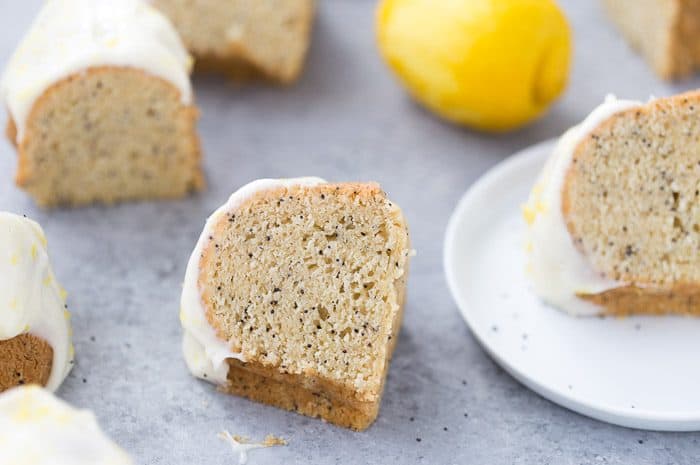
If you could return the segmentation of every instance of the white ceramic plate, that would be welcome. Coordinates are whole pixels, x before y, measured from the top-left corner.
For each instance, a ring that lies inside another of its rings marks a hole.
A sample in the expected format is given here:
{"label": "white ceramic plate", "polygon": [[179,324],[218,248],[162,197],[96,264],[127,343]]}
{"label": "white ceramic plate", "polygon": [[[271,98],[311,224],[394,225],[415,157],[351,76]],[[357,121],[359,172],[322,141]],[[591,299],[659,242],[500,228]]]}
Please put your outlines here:
{"label": "white ceramic plate", "polygon": [[556,403],[590,417],[624,426],[644,429],[678,431],[700,430],[700,319],[679,317],[574,318],[542,303],[533,293],[525,275],[524,222],[521,213],[521,206],[553,146],[553,140],[532,147],[509,158],[485,174],[461,199],[448,225],[444,250],[444,265],[449,287],[465,320],[486,351],[505,369],[523,384]]}

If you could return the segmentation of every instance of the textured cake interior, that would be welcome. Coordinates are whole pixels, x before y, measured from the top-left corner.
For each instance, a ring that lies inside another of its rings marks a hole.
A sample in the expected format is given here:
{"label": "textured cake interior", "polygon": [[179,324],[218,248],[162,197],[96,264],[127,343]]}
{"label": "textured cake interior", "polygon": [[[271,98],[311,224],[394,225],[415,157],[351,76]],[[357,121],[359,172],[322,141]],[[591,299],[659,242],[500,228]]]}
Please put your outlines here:
{"label": "textured cake interior", "polygon": [[104,67],[71,76],[49,88],[35,104],[28,120],[25,134],[19,146],[20,153],[16,182],[31,194],[40,205],[49,206],[60,204],[79,205],[97,201],[107,203],[133,199],[178,197],[201,187],[203,182],[199,164],[199,143],[196,133],[196,109],[182,104],[179,90],[167,82],[131,68]]}
{"label": "textured cake interior", "polygon": [[639,109],[628,110],[609,119],[593,131],[576,149],[574,161],[566,180],[563,206],[569,229],[576,244],[592,262],[595,268],[608,278],[658,289],[697,288],[700,275],[700,99],[698,93],[691,93],[667,99],[658,100]]}
{"label": "textured cake interior", "polygon": [[208,67],[217,67],[229,70],[233,73],[242,72],[249,75],[251,71],[245,64],[254,66],[262,75],[284,82],[293,80],[301,69],[308,45],[314,6],[313,0],[155,0],[154,4],[172,20],[189,50]]}
{"label": "textured cake interior", "polygon": [[50,345],[43,340],[35,336],[27,334],[22,334],[13,338],[0,341],[0,392],[15,386],[26,384],[38,384],[44,387],[48,381],[51,372],[53,357],[53,351]]}
{"label": "textured cake interior", "polygon": [[632,46],[642,52],[658,74],[666,78],[682,77],[688,75],[700,65],[700,0],[604,0],[603,2],[609,15],[629,41]]}
{"label": "textured cake interior", "polygon": [[[221,221],[204,251],[201,264],[200,283],[210,320],[222,338],[229,340],[246,359],[248,366],[271,378],[318,392],[322,396],[363,409],[362,402],[370,405],[365,411],[373,419],[376,414],[386,372],[400,322],[409,252],[408,232],[400,209],[374,184],[329,184],[310,188],[279,189],[260,193]],[[309,408],[296,408],[303,413],[323,416],[332,421],[343,422]]]}

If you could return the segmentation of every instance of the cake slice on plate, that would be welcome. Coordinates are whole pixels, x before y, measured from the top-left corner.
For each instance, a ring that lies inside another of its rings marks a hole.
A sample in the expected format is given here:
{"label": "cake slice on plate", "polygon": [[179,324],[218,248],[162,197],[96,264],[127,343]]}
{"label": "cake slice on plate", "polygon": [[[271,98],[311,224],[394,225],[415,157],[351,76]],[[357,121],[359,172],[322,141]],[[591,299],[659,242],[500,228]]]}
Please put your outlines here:
{"label": "cake slice on plate", "polygon": [[0,392],[21,384],[38,384],[56,391],[70,370],[73,362],[73,350],[68,312],[65,307],[65,293],[54,276],[47,252],[47,242],[42,229],[36,222],[15,214],[0,212]]}
{"label": "cake slice on plate", "polygon": [[700,315],[700,146],[697,122],[700,116],[700,92],[692,92],[645,103],[609,98],[579,125],[568,131],[559,141],[532,193],[524,211],[528,223],[530,270],[536,292],[549,303],[572,314],[581,315],[677,314]]}
{"label": "cake slice on plate", "polygon": [[128,200],[180,197],[203,186],[198,135],[196,131],[197,110],[194,106],[189,77],[191,60],[173,27],[163,15],[140,0],[50,0],[44,6],[11,60],[2,81],[0,92],[9,112],[8,136],[19,152],[16,183],[24,189],[42,206],[81,205],[94,202],[109,203]]}
{"label": "cake slice on plate", "polygon": [[197,69],[222,71],[237,79],[262,77],[283,83],[289,83],[297,79],[302,70],[310,39],[315,7],[313,0],[154,0],[154,5],[166,14],[173,22],[191,53],[195,54]]}
{"label": "cake slice on plate", "polygon": [[401,322],[410,250],[407,226],[401,211],[375,183],[327,183],[315,177],[284,180],[258,180],[243,187],[209,218],[189,262],[182,297],[181,320],[185,332],[184,349],[187,364],[194,375],[220,385],[224,391],[359,430],[367,428],[377,416],[384,383]]}

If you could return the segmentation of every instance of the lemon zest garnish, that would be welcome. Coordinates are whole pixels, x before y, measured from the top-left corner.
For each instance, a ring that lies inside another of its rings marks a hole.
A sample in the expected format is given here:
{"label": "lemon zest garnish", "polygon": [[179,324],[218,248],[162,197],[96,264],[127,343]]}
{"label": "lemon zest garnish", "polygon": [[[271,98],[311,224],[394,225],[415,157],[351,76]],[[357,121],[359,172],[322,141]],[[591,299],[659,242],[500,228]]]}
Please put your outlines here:
{"label": "lemon zest garnish", "polygon": [[185,325],[189,321],[183,308],[180,309],[179,317],[181,324]]}
{"label": "lemon zest garnish", "polygon": [[534,222],[536,218],[537,214],[536,210],[532,208],[528,205],[523,205],[522,207],[522,211],[523,217],[528,225],[532,225]]}
{"label": "lemon zest garnish", "polygon": [[535,211],[538,213],[546,213],[548,209],[547,205],[541,201],[539,200],[538,200],[535,205]]}

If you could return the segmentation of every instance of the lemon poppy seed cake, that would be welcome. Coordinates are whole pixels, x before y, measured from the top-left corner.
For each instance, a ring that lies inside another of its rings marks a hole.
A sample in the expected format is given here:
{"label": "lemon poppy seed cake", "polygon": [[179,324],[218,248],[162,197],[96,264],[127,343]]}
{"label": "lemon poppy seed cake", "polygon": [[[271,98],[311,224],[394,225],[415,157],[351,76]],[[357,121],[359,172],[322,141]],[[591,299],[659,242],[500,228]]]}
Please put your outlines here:
{"label": "lemon poppy seed cake", "polygon": [[187,47],[197,58],[196,66],[198,70],[222,71],[234,78],[244,80],[260,77],[283,83],[293,82],[300,75],[309,44],[315,8],[314,0],[153,0],[153,4],[170,18],[181,35]]}
{"label": "lemon poppy seed cake", "polygon": [[530,270],[536,292],[547,302],[574,315],[684,314],[700,316],[700,151],[697,122],[700,111],[700,92],[695,91],[646,103],[620,100],[610,97],[583,122],[566,133],[559,141],[525,207],[525,217],[529,225]]}
{"label": "lemon poppy seed cake", "polygon": [[127,454],[105,435],[99,426],[94,414],[90,411],[76,409],[38,386],[25,386],[12,389],[0,395],[0,463],[7,465],[134,465]]}
{"label": "lemon poppy seed cake", "polygon": [[410,251],[407,226],[401,211],[375,183],[327,183],[315,177],[284,180],[258,180],[243,187],[209,218],[189,262],[182,295],[181,320],[185,332],[183,348],[187,364],[194,375],[217,384],[224,391],[359,430],[367,428],[377,416],[385,378],[401,322]]}
{"label": "lemon poppy seed cake", "polygon": [[659,76],[666,79],[681,78],[690,75],[700,67],[700,2],[684,0],[604,0],[603,4],[610,18],[620,30],[632,47],[639,50],[650,65]]}
{"label": "lemon poppy seed cake", "polygon": [[194,106],[189,76],[191,60],[172,25],[162,14],[139,0],[51,0],[46,3],[9,63],[0,90],[9,112],[8,135],[18,151],[17,184],[24,189],[42,206],[79,205],[95,202],[109,203],[128,200],[178,197],[202,187],[199,142],[196,130],[197,111]]}
{"label": "lemon poppy seed cake", "polygon": [[15,214],[0,212],[0,391],[22,384],[39,384],[53,391],[58,388],[72,367],[73,352],[68,312],[65,305],[65,293],[54,276],[47,252],[47,242],[42,229],[36,222]]}

